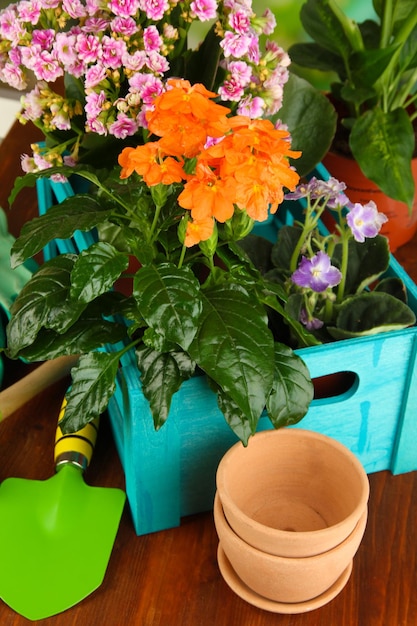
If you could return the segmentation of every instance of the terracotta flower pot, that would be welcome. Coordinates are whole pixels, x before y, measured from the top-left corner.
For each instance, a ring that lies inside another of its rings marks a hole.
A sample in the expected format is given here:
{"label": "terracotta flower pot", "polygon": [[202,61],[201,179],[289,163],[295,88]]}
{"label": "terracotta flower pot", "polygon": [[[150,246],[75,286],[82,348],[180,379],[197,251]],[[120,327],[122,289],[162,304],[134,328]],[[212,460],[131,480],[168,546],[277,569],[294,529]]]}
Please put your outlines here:
{"label": "terracotta flower pot", "polygon": [[280,612],[303,612],[326,603],[343,588],[349,577],[353,559],[365,530],[369,492],[368,478],[361,464],[345,446],[326,436],[297,428],[265,431],[256,434],[245,449],[240,443],[233,446],[221,460],[217,473],[217,490],[214,517],[220,542],[219,553],[220,568],[228,584],[252,604]]}
{"label": "terracotta flower pot", "polygon": [[[352,202],[359,202],[363,204],[371,200],[375,202],[379,211],[383,213],[389,218],[382,228],[380,233],[388,237],[391,252],[395,252],[397,248],[406,243],[413,237],[417,230],[417,194],[415,195],[411,215],[406,204],[395,200],[385,195],[374,183],[364,176],[355,160],[330,151],[323,159],[323,164],[332,176],[347,184],[346,194]],[[412,173],[417,186],[417,158],[412,160]]]}

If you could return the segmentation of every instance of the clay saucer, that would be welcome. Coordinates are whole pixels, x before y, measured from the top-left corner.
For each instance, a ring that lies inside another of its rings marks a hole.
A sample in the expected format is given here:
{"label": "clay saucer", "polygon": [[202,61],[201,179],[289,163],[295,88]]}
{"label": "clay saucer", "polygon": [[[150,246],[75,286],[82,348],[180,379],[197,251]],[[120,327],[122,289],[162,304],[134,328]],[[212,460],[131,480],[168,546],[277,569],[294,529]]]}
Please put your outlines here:
{"label": "clay saucer", "polygon": [[288,614],[294,614],[303,613],[317,609],[326,604],[336,597],[346,584],[351,574],[353,562],[351,562],[336,582],[324,593],[312,599],[305,602],[295,603],[285,603],[277,602],[262,596],[251,590],[237,575],[226,556],[220,544],[219,543],[217,555],[218,563],[220,571],[225,581],[232,590],[241,598],[255,607],[275,613]]}

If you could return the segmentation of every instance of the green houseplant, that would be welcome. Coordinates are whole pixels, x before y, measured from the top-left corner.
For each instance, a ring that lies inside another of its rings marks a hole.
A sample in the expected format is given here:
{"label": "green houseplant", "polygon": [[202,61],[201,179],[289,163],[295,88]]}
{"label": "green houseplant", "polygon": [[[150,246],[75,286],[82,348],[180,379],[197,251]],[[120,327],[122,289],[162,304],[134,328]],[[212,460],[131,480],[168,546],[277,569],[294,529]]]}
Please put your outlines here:
{"label": "green houseplant", "polygon": [[294,44],[289,51],[292,61],[300,66],[316,70],[335,73],[337,80],[331,84],[331,98],[337,108],[341,123],[334,145],[336,150],[352,155],[367,178],[371,180],[387,195],[403,202],[411,209],[414,196],[414,182],[411,170],[411,162],[415,149],[415,143],[413,123],[417,115],[415,108],[417,69],[417,5],[411,0],[374,0],[372,4],[376,14],[376,19],[369,19],[359,24],[349,18],[341,9],[336,0],[308,0],[302,5],[300,17],[305,30],[312,42]]}
{"label": "green houseplant", "polygon": [[[389,266],[387,239],[377,234],[385,219],[373,204],[351,206],[343,193],[343,184],[313,180],[296,188],[299,177],[288,161],[299,155],[290,149],[287,131],[276,129],[271,122],[231,114],[229,109],[211,101],[216,95],[198,84],[178,79],[169,81],[169,89],[156,99],[154,110],[148,113],[149,142],[123,149],[114,172],[102,171],[79,165],[28,174],[16,182],[14,193],[49,173],[76,174],[93,184],[96,191],[77,194],[25,225],[11,252],[14,266],[40,251],[51,239],[72,237],[76,230],[98,229],[97,242],[77,254],[61,254],[42,265],[16,299],[7,331],[7,355],[40,361],[64,354],[82,354],[74,371],[63,428],[74,431],[104,410],[114,391],[119,362],[125,352],[134,348],[143,388],[158,429],[168,417],[172,397],[184,381],[199,372],[206,373],[228,424],[244,443],[254,433],[265,407],[275,428],[301,420],[312,398],[312,386],[307,369],[292,347],[314,345],[330,340],[404,328],[415,323],[415,317],[404,301],[405,295],[398,280],[381,281],[376,292],[367,290]],[[301,224],[282,229],[273,258],[276,269],[263,275],[243,249],[255,222],[262,222],[277,211],[284,198],[284,188],[309,201]],[[134,274],[132,295],[125,297],[115,287],[133,255],[140,267]],[[333,207],[339,223],[334,234],[319,234],[318,225],[324,209]],[[106,345],[124,342],[116,351],[96,351]],[[276,332],[270,322],[271,314],[284,323]]]}

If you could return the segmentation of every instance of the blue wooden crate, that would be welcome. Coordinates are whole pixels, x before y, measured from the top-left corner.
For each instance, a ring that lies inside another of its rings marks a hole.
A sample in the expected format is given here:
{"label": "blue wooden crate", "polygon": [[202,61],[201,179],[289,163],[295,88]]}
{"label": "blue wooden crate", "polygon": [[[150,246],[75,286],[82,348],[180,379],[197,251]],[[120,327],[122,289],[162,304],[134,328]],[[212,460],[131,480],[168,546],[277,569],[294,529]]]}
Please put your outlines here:
{"label": "blue wooden crate", "polygon": [[[108,409],[117,447],[126,477],[126,488],[136,532],[140,535],[178,526],[182,516],[211,509],[215,488],[215,472],[221,456],[236,440],[218,407],[215,394],[210,390],[204,376],[195,377],[185,382],[174,396],[168,421],[157,433],[154,429],[151,412],[142,392],[133,351],[123,357],[116,390]],[[417,372],[416,367],[417,327],[368,337],[345,340],[297,351],[309,368],[312,378],[350,371],[353,381],[349,389],[340,395],[313,401],[305,418],[296,426],[324,433],[342,442],[358,456],[368,473],[388,469],[395,474],[417,469]],[[392,256],[387,274],[400,277],[406,285],[410,305],[417,315],[417,288]],[[64,253],[89,246],[89,239],[79,232],[76,241],[56,241],[57,250]],[[267,224],[258,226],[267,238],[273,239],[281,223],[274,217]],[[287,208],[278,213],[287,222],[292,220],[292,211]],[[272,428],[269,420],[263,415],[258,429]],[[43,194],[48,182],[44,178],[37,194]]]}

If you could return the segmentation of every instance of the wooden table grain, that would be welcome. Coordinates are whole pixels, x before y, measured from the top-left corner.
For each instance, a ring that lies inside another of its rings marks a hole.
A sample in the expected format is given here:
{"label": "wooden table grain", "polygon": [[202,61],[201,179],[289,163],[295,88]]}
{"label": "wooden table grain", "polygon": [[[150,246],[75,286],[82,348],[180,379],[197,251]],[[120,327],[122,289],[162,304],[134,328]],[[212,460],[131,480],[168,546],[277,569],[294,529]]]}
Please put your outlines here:
{"label": "wooden table grain", "polygon": [[[77,605],[58,615],[34,622],[29,622],[0,601],[0,626],[23,626],[31,623],[46,626],[415,626],[417,622],[417,472],[394,476],[385,471],[370,475],[371,492],[368,523],[364,538],[354,562],[352,575],[344,590],[329,604],[312,612],[298,615],[280,615],[257,609],[242,600],[231,591],[222,578],[216,562],[217,540],[211,512],[191,516],[183,519],[180,527],[140,537],[135,535],[127,505],[124,512],[103,584],[93,593]],[[53,474],[53,443],[57,414],[68,381],[63,380],[37,397],[0,425],[0,481],[11,476],[44,480]],[[0,146],[0,206],[7,209],[7,198],[15,176],[19,174],[19,154],[28,151],[30,142],[40,137],[35,130],[16,124]],[[124,487],[124,479],[108,423],[104,421],[99,436],[96,452],[86,476],[86,482],[92,485]],[[22,222],[32,214],[36,205],[33,191],[21,195],[9,215],[10,230],[16,235]],[[397,257],[413,278],[417,279],[416,239],[398,251]],[[30,366],[5,361],[5,386],[24,374]],[[71,567],[77,577],[77,563],[65,565]]]}

